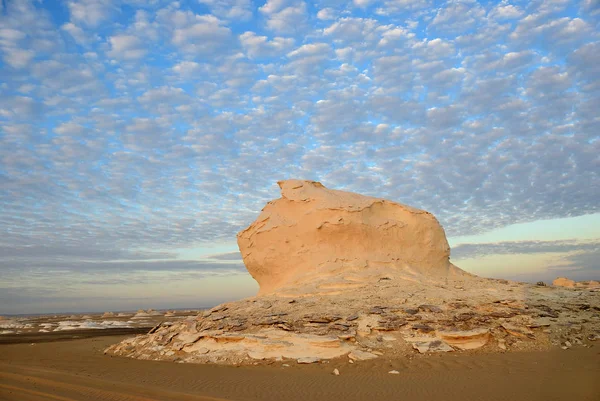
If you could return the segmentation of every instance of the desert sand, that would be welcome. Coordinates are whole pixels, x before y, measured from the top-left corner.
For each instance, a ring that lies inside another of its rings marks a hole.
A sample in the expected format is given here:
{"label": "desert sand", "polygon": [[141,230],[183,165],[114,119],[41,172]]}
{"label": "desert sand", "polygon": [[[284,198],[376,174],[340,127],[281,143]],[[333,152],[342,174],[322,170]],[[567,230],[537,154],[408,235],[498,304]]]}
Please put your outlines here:
{"label": "desert sand", "polygon": [[[110,344],[122,341],[122,337],[100,337],[49,343],[0,345],[0,401],[78,400],[95,401],[135,401],[296,400],[361,400],[372,399],[409,401],[414,400],[476,401],[513,400],[561,400],[596,401],[600,393],[600,356],[598,348],[556,349],[544,352],[515,352],[499,354],[479,353],[413,354],[410,358],[394,359],[383,358],[351,364],[344,358],[333,359],[324,363],[305,365],[276,362],[266,365],[237,367],[136,360],[105,355],[101,351]],[[339,377],[331,373],[338,368]],[[387,373],[396,370],[398,374]]]}

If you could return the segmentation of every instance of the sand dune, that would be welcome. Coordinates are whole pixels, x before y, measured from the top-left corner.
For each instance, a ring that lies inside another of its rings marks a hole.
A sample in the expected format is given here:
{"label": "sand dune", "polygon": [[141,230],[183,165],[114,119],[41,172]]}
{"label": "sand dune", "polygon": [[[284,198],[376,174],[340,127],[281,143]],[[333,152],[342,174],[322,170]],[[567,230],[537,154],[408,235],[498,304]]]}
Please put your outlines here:
{"label": "sand dune", "polygon": [[[598,348],[498,354],[466,354],[416,355],[409,359],[379,359],[350,365],[347,360],[334,359],[326,363],[306,365],[276,363],[249,367],[202,365],[139,360],[103,355],[102,349],[124,337],[99,337],[87,339],[35,344],[13,344],[0,346],[0,401],[36,401],[40,400],[133,401],[282,400],[363,400],[375,398],[385,400],[496,400],[597,400],[600,396],[600,353]],[[333,368],[339,369],[339,377],[332,374]],[[392,370],[397,370],[399,374],[388,374]]]}

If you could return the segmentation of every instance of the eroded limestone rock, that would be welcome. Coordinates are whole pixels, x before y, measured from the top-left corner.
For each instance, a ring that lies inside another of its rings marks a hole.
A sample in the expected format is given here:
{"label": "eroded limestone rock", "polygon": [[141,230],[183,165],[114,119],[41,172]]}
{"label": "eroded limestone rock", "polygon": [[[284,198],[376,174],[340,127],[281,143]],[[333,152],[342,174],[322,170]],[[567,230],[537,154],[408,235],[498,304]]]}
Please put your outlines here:
{"label": "eroded limestone rock", "polygon": [[600,282],[595,280],[583,281],[576,282],[576,281],[563,277],[559,277],[551,283],[555,286],[570,288],[583,288],[596,289],[600,289]]}
{"label": "eroded limestone rock", "polygon": [[344,273],[351,274],[356,271],[382,268],[391,274],[395,272],[420,273],[445,278],[450,272],[455,274],[460,271],[449,263],[450,250],[443,228],[431,213],[394,202],[347,192],[328,189],[318,182],[297,180],[288,180],[278,182],[281,189],[281,198],[268,203],[255,222],[238,234],[238,244],[247,269],[260,285],[260,294],[278,293],[305,283],[324,281],[333,276],[337,279],[330,283],[323,282],[320,289],[334,291],[341,289],[359,288],[362,284],[341,278]]}
{"label": "eroded limestone rock", "polygon": [[[401,357],[409,354],[468,350],[482,347],[490,341],[498,346],[482,348],[490,352],[544,348],[569,342],[574,346],[584,346],[597,338],[600,328],[600,292],[592,287],[563,288],[481,278],[463,272],[450,263],[448,245],[442,228],[432,214],[394,202],[328,189],[315,182],[293,180],[280,183],[282,197],[268,204],[255,222],[237,237],[247,268],[261,285],[259,296],[217,306],[194,317],[159,324],[147,334],[128,339],[107,349],[107,353],[135,358],[196,363],[254,364],[258,361],[320,361],[347,356],[350,363],[380,357]],[[132,319],[145,319],[156,311],[139,311]],[[6,321],[0,323],[0,328],[10,328]]]}
{"label": "eroded limestone rock", "polygon": [[490,331],[487,327],[478,329],[459,331],[446,331],[437,333],[438,337],[453,347],[464,350],[479,348],[487,344],[490,338]]}

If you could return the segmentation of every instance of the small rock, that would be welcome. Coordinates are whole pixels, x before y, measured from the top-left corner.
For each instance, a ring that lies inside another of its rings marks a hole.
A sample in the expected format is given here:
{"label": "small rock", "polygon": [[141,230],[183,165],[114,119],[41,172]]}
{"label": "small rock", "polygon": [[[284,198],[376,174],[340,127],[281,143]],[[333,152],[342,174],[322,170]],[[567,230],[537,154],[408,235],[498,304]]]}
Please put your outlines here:
{"label": "small rock", "polygon": [[287,364],[282,364],[282,367],[288,367],[291,365]]}
{"label": "small rock", "polygon": [[490,312],[490,316],[496,318],[510,318],[516,316],[516,313],[512,312],[504,311],[496,311],[491,313]]}
{"label": "small rock", "polygon": [[354,360],[350,359],[349,358],[349,363],[353,364],[354,362]]}
{"label": "small rock", "polygon": [[436,352],[450,352],[454,349],[444,342],[440,340],[434,340],[432,341],[418,341],[412,343],[413,348],[421,353]]}
{"label": "small rock", "polygon": [[419,312],[418,309],[410,308],[408,308],[403,311],[408,314],[413,315],[417,314]]}
{"label": "small rock", "polygon": [[528,328],[524,326],[521,326],[506,322],[501,325],[509,334],[510,334],[517,337],[525,337],[534,338],[534,335],[532,331]]}
{"label": "small rock", "polygon": [[352,321],[358,319],[359,316],[355,314],[353,315],[352,315],[346,318],[346,321]]}
{"label": "small rock", "polygon": [[350,360],[360,360],[358,361],[373,359],[377,358],[378,356],[372,353],[364,351],[358,350],[353,350],[348,356]]}
{"label": "small rock", "polygon": [[569,348],[572,347],[572,343],[569,341],[565,341],[564,344],[564,346],[569,347]]}
{"label": "small rock", "polygon": [[303,357],[298,359],[297,358],[297,363],[300,364],[309,364],[316,363],[320,362],[321,359],[317,357]]}
{"label": "small rock", "polygon": [[396,319],[388,320],[379,320],[377,325],[372,328],[376,330],[387,331],[394,331],[407,324],[408,323],[404,320],[400,320],[402,319],[394,318]]}
{"label": "small rock", "polygon": [[342,318],[338,316],[334,316],[325,315],[321,316],[310,316],[305,318],[311,323],[318,323],[320,324],[333,322],[341,319]]}
{"label": "small rock", "polygon": [[400,374],[400,372],[396,370],[392,370],[387,373],[391,374]]}
{"label": "small rock", "polygon": [[489,329],[485,328],[461,331],[451,331],[439,332],[438,336],[451,346],[464,350],[480,348],[486,344],[490,337]]}
{"label": "small rock", "polygon": [[384,313],[384,309],[382,307],[378,307],[378,306],[370,309],[369,312],[371,314],[382,314]]}
{"label": "small rock", "polygon": [[452,318],[456,321],[466,321],[470,320],[476,316],[476,314],[472,312],[467,312],[465,313],[461,313],[453,317],[455,318]]}
{"label": "small rock", "polygon": [[507,350],[506,341],[503,339],[498,339],[498,347],[502,350],[506,351]]}
{"label": "small rock", "polygon": [[339,370],[336,368],[333,370],[333,374],[337,376],[341,375],[340,374]]}
{"label": "small rock", "polygon": [[558,318],[559,316],[558,312],[554,310],[546,305],[542,304],[537,304],[539,305],[533,305],[536,306],[534,307],[544,312],[538,314],[539,317],[543,317]]}
{"label": "small rock", "polygon": [[426,312],[436,313],[440,313],[443,312],[441,308],[435,305],[423,304],[418,307],[419,310]]}
{"label": "small rock", "polygon": [[355,339],[355,334],[350,333],[348,334],[342,334],[337,336],[338,339],[346,341],[354,341]]}
{"label": "small rock", "polygon": [[467,308],[470,306],[465,302],[457,301],[455,302],[451,302],[448,304],[446,304],[450,307],[456,309]]}
{"label": "small rock", "polygon": [[551,321],[547,318],[540,318],[529,324],[526,325],[530,328],[535,328],[548,327],[551,325]]}
{"label": "small rock", "polygon": [[542,281],[538,281],[536,284],[536,286],[544,287],[547,285]]}
{"label": "small rock", "polygon": [[412,329],[415,330],[417,330],[424,333],[428,333],[431,332],[435,330],[433,327],[423,324],[414,324],[416,325],[412,325]]}

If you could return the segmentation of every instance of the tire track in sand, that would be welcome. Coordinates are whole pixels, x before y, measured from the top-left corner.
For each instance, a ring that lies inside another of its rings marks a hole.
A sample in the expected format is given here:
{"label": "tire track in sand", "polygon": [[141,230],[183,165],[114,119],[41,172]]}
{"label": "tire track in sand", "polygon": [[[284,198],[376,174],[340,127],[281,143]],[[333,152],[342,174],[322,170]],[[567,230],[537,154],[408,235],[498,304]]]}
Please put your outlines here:
{"label": "tire track in sand", "polygon": [[185,394],[148,387],[146,388],[103,380],[91,378],[83,378],[54,371],[38,371],[21,366],[11,366],[13,371],[21,371],[12,373],[6,372],[6,364],[0,372],[0,401],[15,401],[43,400],[62,401],[78,401],[84,399],[88,401],[233,401],[220,398]]}

